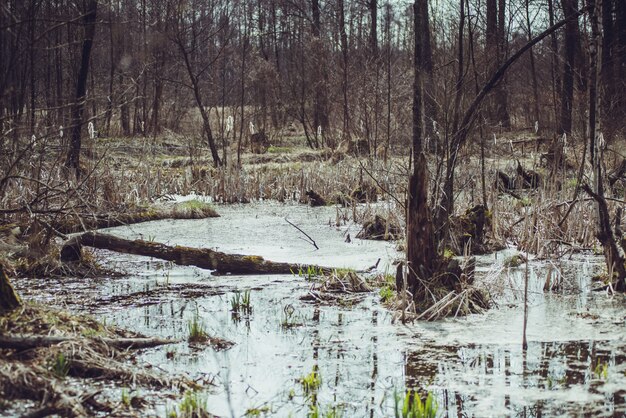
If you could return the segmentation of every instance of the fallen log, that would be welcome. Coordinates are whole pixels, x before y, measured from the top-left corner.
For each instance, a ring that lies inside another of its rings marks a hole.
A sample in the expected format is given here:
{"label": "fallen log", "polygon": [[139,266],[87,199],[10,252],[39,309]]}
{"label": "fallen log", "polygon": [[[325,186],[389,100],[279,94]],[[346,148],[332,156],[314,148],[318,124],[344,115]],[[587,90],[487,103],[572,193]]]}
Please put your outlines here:
{"label": "fallen log", "polygon": [[[213,274],[291,274],[298,271],[302,265],[289,263],[268,261],[261,256],[233,254],[228,254],[205,248],[195,248],[183,246],[169,246],[164,244],[140,240],[128,240],[105,234],[90,232],[71,238],[63,247],[61,251],[61,261],[80,261],[82,245],[100,249],[105,249],[130,254],[153,257],[173,262],[179,265],[194,266],[206,269],[214,270]],[[315,266],[316,270],[328,273],[333,269]]]}
{"label": "fallen log", "polygon": [[[26,350],[41,347],[47,347],[69,341],[77,341],[78,338],[70,336],[39,336],[35,335],[25,336],[20,336],[0,335],[0,349],[5,349]],[[102,337],[90,339],[96,342],[100,342],[114,348],[121,349],[135,349],[148,348],[180,342],[180,340],[173,339],[151,338],[107,338]]]}

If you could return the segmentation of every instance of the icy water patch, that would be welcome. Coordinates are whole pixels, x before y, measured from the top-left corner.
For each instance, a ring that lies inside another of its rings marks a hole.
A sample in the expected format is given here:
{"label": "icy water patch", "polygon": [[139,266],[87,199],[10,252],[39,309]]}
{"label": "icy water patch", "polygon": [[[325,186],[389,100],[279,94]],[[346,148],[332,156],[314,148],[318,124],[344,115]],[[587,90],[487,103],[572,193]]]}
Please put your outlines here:
{"label": "icy water patch", "polygon": [[[273,416],[307,416],[314,402],[322,413],[338,409],[345,417],[393,416],[394,394],[409,388],[436,393],[440,416],[623,416],[626,411],[624,298],[591,291],[590,278],[601,266],[599,257],[578,256],[558,263],[535,261],[517,268],[502,267],[506,254],[478,257],[477,268],[499,305],[484,314],[430,323],[403,324],[393,321],[393,315],[380,304],[373,292],[361,302],[346,306],[322,306],[299,300],[308,293],[312,283],[299,276],[211,276],[209,271],[141,258],[99,251],[110,267],[122,267],[130,273],[128,277],[74,282],[49,282],[37,288],[37,282],[21,280],[16,284],[28,297],[91,312],[109,322],[150,335],[187,338],[190,320],[198,318],[210,334],[236,343],[231,349],[223,351],[183,343],[144,351],[137,359],[171,373],[186,373],[202,382],[215,384],[206,394],[210,412],[222,416],[242,416],[250,411]],[[227,252],[261,255],[266,259],[365,269],[380,259],[383,271],[396,254],[391,244],[356,240],[345,243],[346,231],[355,237],[358,225],[335,226],[336,209],[262,203],[251,205],[217,207],[222,217],[203,220],[161,221],[111,229],[106,232],[129,238],[141,237],[171,244],[207,247]],[[529,350],[521,350],[523,310],[522,295],[524,274],[530,279]],[[250,290],[252,313],[236,315],[231,312],[231,300],[237,291]],[[322,381],[314,395],[306,394],[300,380],[316,369]],[[314,239],[321,249],[315,250],[298,231],[284,221],[286,216]],[[558,291],[543,292],[547,276],[561,279]],[[165,415],[166,402],[156,406],[157,415]]]}

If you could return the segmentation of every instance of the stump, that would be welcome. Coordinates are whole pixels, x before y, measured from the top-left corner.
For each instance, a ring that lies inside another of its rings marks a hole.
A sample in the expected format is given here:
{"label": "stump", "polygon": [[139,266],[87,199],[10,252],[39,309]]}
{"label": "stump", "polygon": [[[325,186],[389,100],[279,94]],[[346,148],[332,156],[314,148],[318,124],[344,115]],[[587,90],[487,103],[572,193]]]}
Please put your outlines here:
{"label": "stump", "polygon": [[394,224],[378,215],[375,215],[374,219],[370,219],[363,224],[363,227],[356,237],[360,239],[383,240],[395,240],[401,237],[402,232],[399,226]]}
{"label": "stump", "polygon": [[532,170],[525,170],[522,166],[518,160],[517,170],[516,168],[518,178],[521,180],[518,187],[526,189],[530,188],[533,189],[537,189],[540,185],[541,180],[541,176],[536,172]]}
{"label": "stump", "polygon": [[270,144],[264,131],[259,132],[251,135],[250,140],[251,152],[255,154],[264,154],[268,149]]}
{"label": "stump", "polygon": [[4,268],[4,266],[0,263],[0,312],[13,310],[21,306],[22,303],[21,300],[15,291],[6,274]]}
{"label": "stump", "polygon": [[306,196],[309,198],[309,202],[310,206],[314,207],[321,206],[326,206],[326,200],[320,195],[314,191],[310,190],[306,192]]}

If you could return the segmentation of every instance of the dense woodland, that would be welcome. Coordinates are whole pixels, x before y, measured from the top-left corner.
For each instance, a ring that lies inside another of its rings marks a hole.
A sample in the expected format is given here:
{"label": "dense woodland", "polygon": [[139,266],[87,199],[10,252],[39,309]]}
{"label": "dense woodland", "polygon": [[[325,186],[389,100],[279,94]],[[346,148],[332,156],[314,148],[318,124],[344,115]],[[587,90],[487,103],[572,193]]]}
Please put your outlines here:
{"label": "dense woodland", "polygon": [[[292,122],[303,130],[309,147],[334,147],[344,138],[366,139],[372,152],[389,147],[407,147],[410,142],[414,33],[413,8],[405,2],[359,1],[200,1],[190,0],[48,1],[3,1],[0,25],[2,32],[0,68],[0,113],[4,150],[14,141],[59,137],[62,126],[67,147],[75,126],[93,122],[99,136],[154,137],[166,130],[202,136],[217,166],[237,158],[220,150],[250,134],[250,124],[273,135]],[[591,77],[590,54],[598,54],[603,133],[607,142],[620,132],[625,105],[621,94],[626,68],[626,6],[623,1],[605,0],[597,4],[601,42],[594,44],[589,14],[584,14],[543,40],[515,63],[484,105],[480,124],[485,130],[531,128],[537,123],[541,133],[584,133],[587,125],[586,101]],[[533,37],[587,5],[578,0],[549,1],[464,1],[419,2],[424,22],[418,22],[424,45],[416,63],[424,73],[426,117],[424,124],[427,139],[433,150],[449,141],[460,113],[499,66]],[[229,116],[233,116],[233,130],[227,130]]]}

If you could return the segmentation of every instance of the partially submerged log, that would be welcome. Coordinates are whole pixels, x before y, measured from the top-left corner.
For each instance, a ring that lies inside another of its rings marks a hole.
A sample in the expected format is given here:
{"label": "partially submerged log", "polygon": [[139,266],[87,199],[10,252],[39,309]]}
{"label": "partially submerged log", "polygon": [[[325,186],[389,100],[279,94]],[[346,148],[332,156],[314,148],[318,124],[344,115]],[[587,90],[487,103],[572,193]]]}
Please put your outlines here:
{"label": "partially submerged log", "polygon": [[[26,350],[41,347],[47,347],[70,341],[76,341],[77,337],[67,336],[60,336],[36,335],[22,336],[0,335],[0,349],[5,349]],[[102,343],[108,346],[119,349],[136,349],[149,348],[169,344],[177,343],[181,340],[157,338],[110,338],[100,337],[91,339],[91,340]]]}
{"label": "partially submerged log", "polygon": [[5,272],[2,264],[0,264],[0,312],[13,310],[21,306],[21,300],[15,291]]}
{"label": "partially submerged log", "polygon": [[[65,262],[80,261],[82,246],[104,249],[130,254],[153,257],[173,262],[179,265],[193,266],[213,270],[215,274],[291,274],[302,266],[297,264],[269,261],[260,256],[232,254],[227,254],[206,248],[196,248],[181,246],[169,246],[164,244],[140,240],[128,240],[110,235],[93,232],[89,232],[70,239],[63,247],[61,251],[61,260]],[[329,273],[329,268],[315,267]]]}

